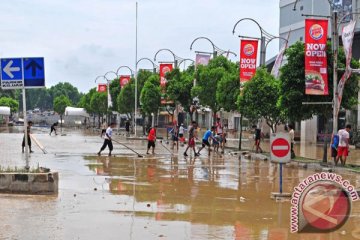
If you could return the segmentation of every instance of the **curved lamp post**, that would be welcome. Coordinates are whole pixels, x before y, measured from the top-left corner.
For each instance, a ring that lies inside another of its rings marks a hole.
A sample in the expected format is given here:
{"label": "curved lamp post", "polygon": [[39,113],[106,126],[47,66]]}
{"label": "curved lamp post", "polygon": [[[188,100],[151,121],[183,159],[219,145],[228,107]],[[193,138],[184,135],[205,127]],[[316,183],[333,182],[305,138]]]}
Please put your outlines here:
{"label": "curved lamp post", "polygon": [[120,76],[119,71],[124,68],[126,68],[130,71],[132,78],[134,75],[134,71],[129,67],[125,65],[123,66],[118,67],[118,69],[117,69],[115,74],[116,74],[117,77]]}
{"label": "curved lamp post", "polygon": [[[339,27],[347,15],[348,16],[354,14],[360,14],[356,12],[345,14],[339,22],[338,21],[338,11],[333,1],[328,0],[329,5],[331,9],[331,16],[330,16],[332,32],[332,38],[331,36],[332,42],[333,64],[333,103],[332,101],[333,109],[333,125],[332,134],[336,134],[338,127],[337,103],[338,91],[338,76],[337,72],[338,68],[338,55]],[[295,0],[293,11],[296,11],[296,7],[299,0]],[[328,16],[310,15],[303,15],[304,16],[326,17]],[[324,153],[323,161],[323,162],[327,162],[327,157]],[[325,140],[324,148],[325,150],[326,146],[326,142]],[[325,151],[323,152],[326,153]]]}
{"label": "curved lamp post", "polygon": [[[254,22],[258,27],[260,31],[261,35],[260,39],[261,43],[260,48],[260,64],[261,66],[265,66],[266,50],[266,45],[272,40],[277,38],[279,38],[269,33],[263,29],[257,21],[251,18],[243,18],[236,22],[236,23],[233,28],[233,34],[235,34],[235,30],[238,24],[243,21],[247,21],[246,20]],[[239,35],[239,37],[246,38],[250,38],[255,39],[257,38],[245,36]]]}
{"label": "curved lamp post", "polygon": [[190,61],[192,63],[189,65],[194,65],[195,61],[191,59],[187,58],[186,59],[182,59],[178,64],[180,67],[183,62],[184,64],[184,70],[185,68],[185,63],[186,61]]}
{"label": "curved lamp post", "polygon": [[139,59],[136,64],[138,67],[138,65],[141,61],[146,60],[152,63],[153,67],[153,73],[156,73],[157,71],[158,65],[157,65],[150,59],[145,57],[140,59]]}
{"label": "curved lamp post", "polygon": [[[230,51],[223,50],[216,46],[209,38],[205,37],[198,37],[196,38],[192,41],[192,42],[190,46],[190,50],[192,50],[193,45],[196,41],[201,39],[206,40],[212,45],[213,51],[213,58],[216,58],[218,54],[221,55]],[[236,55],[235,52],[234,54]],[[206,53],[205,51],[204,53]]]}
{"label": "curved lamp post", "polygon": [[169,49],[161,49],[157,51],[154,57],[154,61],[156,61],[157,54],[161,52],[162,51],[167,51],[171,53],[174,59],[174,68],[177,68],[178,66],[178,62],[184,59],[174,54],[174,52],[173,52]]}

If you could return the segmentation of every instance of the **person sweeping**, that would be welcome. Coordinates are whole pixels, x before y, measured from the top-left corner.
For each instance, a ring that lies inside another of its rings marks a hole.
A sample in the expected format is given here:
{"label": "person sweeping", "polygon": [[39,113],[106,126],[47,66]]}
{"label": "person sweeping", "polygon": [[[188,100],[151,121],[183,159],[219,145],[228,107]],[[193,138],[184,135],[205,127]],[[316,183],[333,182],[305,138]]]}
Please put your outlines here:
{"label": "person sweeping", "polygon": [[97,154],[100,156],[101,156],[101,152],[108,146],[109,150],[109,154],[107,155],[111,156],[111,153],[113,149],[112,139],[112,135],[113,129],[114,128],[116,124],[115,123],[111,123],[109,127],[106,130],[104,138],[104,142],[100,150]]}

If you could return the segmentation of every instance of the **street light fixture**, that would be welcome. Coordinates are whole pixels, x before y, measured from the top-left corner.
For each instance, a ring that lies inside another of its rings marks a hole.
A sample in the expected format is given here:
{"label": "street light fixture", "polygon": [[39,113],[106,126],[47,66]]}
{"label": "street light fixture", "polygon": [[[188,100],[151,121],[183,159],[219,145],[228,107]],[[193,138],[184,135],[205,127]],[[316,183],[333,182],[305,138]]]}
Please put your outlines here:
{"label": "street light fixture", "polygon": [[156,61],[157,54],[161,52],[162,51],[167,51],[171,53],[174,59],[173,64],[174,62],[174,68],[177,68],[178,66],[178,62],[184,59],[185,58],[182,58],[174,54],[174,52],[173,52],[169,49],[161,49],[157,51],[154,57],[154,61]]}
{"label": "street light fixture", "polygon": [[157,66],[151,59],[145,57],[140,59],[139,59],[136,64],[138,67],[138,65],[141,61],[146,60],[152,63],[153,67],[153,73],[156,73],[158,68],[158,64]]}
{"label": "street light fixture", "polygon": [[123,66],[118,67],[118,69],[117,69],[115,74],[116,74],[118,78],[120,76],[119,72],[122,68],[126,68],[130,71],[132,78],[134,75],[134,71],[129,67],[125,65]]}
{"label": "street light fixture", "polygon": [[[257,21],[251,18],[243,18],[236,22],[236,23],[233,28],[233,34],[235,34],[235,30],[237,26],[240,22],[248,20],[253,22],[258,26],[261,33],[260,42],[261,42],[260,49],[260,64],[261,66],[265,66],[266,52],[266,45],[272,40],[280,37],[277,37],[269,33],[263,29]],[[257,39],[257,38],[250,37],[246,36],[239,35],[239,37]]]}
{"label": "street light fixture", "polygon": [[[209,38],[205,37],[198,37],[196,38],[195,38],[192,42],[190,46],[190,50],[192,50],[193,44],[198,40],[203,39],[208,41],[212,45],[213,51],[212,56],[213,54],[213,58],[216,58],[218,54],[221,55],[223,55],[225,53],[230,53],[235,54],[236,57],[236,54],[230,51],[223,50],[216,46]],[[208,52],[204,52],[202,53],[206,53]],[[209,53],[207,54],[212,54],[210,53]]]}

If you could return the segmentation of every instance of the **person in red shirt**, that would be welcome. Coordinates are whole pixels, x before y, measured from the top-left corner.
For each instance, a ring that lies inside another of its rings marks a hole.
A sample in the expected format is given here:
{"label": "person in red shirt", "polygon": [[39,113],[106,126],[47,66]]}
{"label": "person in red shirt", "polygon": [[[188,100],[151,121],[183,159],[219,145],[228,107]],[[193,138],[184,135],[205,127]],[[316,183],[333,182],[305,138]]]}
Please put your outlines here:
{"label": "person in red shirt", "polygon": [[155,147],[156,133],[156,128],[157,126],[153,127],[152,127],[149,132],[148,137],[148,143],[147,150],[146,154],[149,154],[149,150],[151,146],[152,148],[152,154],[154,154]]}

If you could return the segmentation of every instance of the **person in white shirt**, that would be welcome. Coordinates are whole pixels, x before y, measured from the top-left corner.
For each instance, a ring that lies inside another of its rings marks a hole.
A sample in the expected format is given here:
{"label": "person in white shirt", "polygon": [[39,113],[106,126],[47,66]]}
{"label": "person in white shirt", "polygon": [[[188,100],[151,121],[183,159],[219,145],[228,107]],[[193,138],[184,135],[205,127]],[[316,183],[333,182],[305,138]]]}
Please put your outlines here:
{"label": "person in white shirt", "polygon": [[294,128],[292,124],[289,124],[288,126],[290,139],[291,145],[291,159],[294,159],[295,158],[294,145],[295,144],[294,137],[295,133],[294,135]]}
{"label": "person in white shirt", "polygon": [[338,150],[337,156],[335,162],[335,164],[336,166],[339,160],[340,159],[342,167],[343,166],[344,166],[346,162],[346,159],[348,155],[349,149],[349,140],[350,136],[349,133],[351,130],[351,125],[349,124],[347,124],[345,128],[346,129],[340,129],[338,132],[339,139]]}
{"label": "person in white shirt", "polygon": [[104,142],[100,150],[97,154],[100,156],[102,151],[108,146],[109,150],[109,154],[107,155],[111,156],[111,153],[113,149],[112,138],[112,128],[114,128],[116,124],[115,123],[111,123],[109,127],[107,128],[105,133]]}

